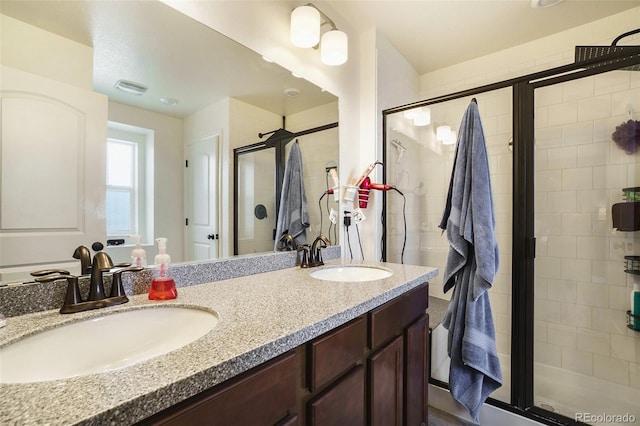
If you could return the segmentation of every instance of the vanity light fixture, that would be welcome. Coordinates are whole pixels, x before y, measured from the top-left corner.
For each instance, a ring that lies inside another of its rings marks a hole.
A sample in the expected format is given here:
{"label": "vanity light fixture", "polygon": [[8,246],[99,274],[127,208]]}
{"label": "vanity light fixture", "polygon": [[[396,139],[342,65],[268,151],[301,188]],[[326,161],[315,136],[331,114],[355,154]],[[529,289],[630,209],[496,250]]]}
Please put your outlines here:
{"label": "vanity light fixture", "polygon": [[[290,40],[295,46],[305,48],[312,47],[317,48],[319,44],[321,60],[324,64],[333,66],[342,65],[348,60],[348,39],[347,34],[337,29],[335,23],[328,17],[313,5],[310,3],[304,6],[297,7],[291,14]],[[320,37],[322,26],[329,24],[330,30],[326,32]]]}
{"label": "vanity light fixture", "polygon": [[420,110],[413,119],[413,122],[414,126],[426,126],[430,124],[431,122],[431,113],[429,108],[425,108]]}
{"label": "vanity light fixture", "polygon": [[440,141],[444,144],[451,144],[446,142],[444,142],[450,140],[452,133],[451,127],[447,125],[442,125],[437,127],[436,132],[436,139]]}
{"label": "vanity light fixture", "polygon": [[408,119],[413,121],[413,126],[428,126],[431,122],[431,112],[430,108],[426,107],[418,107],[405,111],[403,114],[404,118]]}
{"label": "vanity light fixture", "polygon": [[140,83],[135,82],[121,79],[116,82],[114,86],[115,88],[127,93],[137,95],[141,95],[146,92],[148,88],[144,85]]}

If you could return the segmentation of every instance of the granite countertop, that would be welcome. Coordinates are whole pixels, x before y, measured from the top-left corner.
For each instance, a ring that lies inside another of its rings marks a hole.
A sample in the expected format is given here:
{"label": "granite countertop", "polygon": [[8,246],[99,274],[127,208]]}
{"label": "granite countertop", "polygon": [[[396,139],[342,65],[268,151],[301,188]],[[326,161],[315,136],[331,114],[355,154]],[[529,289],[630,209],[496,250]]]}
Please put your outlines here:
{"label": "granite countertop", "polygon": [[[0,347],[46,328],[73,321],[141,307],[191,306],[214,311],[219,317],[218,325],[205,336],[177,350],[128,367],[104,373],[47,382],[19,384],[0,384],[0,424],[21,425],[47,424],[52,425],[81,424],[85,425],[124,424],[134,423],[298,346],[412,289],[436,276],[439,271],[435,268],[385,263],[366,264],[381,266],[394,272],[391,277],[375,281],[346,283],[317,280],[309,276],[310,269],[290,268],[193,286],[178,288],[179,297],[172,301],[149,301],[146,294],[132,296],[127,304],[78,314],[62,315],[55,310],[35,313],[8,318],[6,327],[0,329]],[[343,263],[339,260],[327,262],[326,267]]]}

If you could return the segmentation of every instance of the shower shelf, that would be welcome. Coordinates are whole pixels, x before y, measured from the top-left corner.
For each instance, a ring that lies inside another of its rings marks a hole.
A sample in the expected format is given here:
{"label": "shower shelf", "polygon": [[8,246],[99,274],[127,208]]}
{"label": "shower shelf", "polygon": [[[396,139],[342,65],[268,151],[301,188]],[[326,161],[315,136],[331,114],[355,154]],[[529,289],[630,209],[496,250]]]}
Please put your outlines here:
{"label": "shower shelf", "polygon": [[620,231],[635,231],[640,230],[640,187],[629,187],[622,189],[623,196],[622,197],[624,202],[613,204],[612,209],[612,214],[613,228],[617,229]]}
{"label": "shower shelf", "polygon": [[625,261],[625,268],[624,272],[631,274],[638,275],[640,275],[640,256],[626,256],[624,257]]}

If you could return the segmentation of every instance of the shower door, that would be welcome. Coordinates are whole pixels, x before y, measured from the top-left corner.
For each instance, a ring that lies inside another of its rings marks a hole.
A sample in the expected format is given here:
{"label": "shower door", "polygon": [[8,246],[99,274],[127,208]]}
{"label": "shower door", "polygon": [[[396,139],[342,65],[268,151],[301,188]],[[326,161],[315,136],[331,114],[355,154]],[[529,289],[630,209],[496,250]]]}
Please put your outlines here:
{"label": "shower door", "polygon": [[[390,114],[386,118],[387,153],[384,160],[387,183],[398,188],[406,198],[406,206],[402,197],[393,191],[386,194],[386,259],[391,262],[440,267],[440,274],[429,283],[429,295],[447,302],[453,291],[444,294],[442,288],[442,278],[449,248],[446,236],[438,226],[443,216],[455,154],[456,137],[464,112],[472,99],[468,97],[422,106],[422,112],[429,110],[431,121],[428,125],[416,125],[412,118],[412,110]],[[493,393],[490,397],[508,403],[510,399],[511,331],[511,291],[513,175],[513,157],[511,149],[512,121],[512,89],[509,87],[473,95],[477,101],[484,132],[489,162],[499,254],[499,266],[497,275],[489,294],[496,332],[496,343],[503,375],[503,386]],[[447,353],[447,332],[440,323],[442,319],[430,308],[432,333],[431,379],[447,383],[449,375],[449,359]],[[452,132],[447,135],[442,135],[443,126],[448,126]]]}
{"label": "shower door", "polygon": [[640,422],[640,332],[627,329],[626,312],[629,308],[632,285],[640,276],[626,273],[625,256],[640,255],[640,234],[633,223],[629,225],[618,220],[633,222],[633,209],[623,209],[622,217],[612,218],[612,205],[625,202],[624,193],[631,199],[630,188],[640,186],[640,152],[634,152],[640,142],[637,133],[632,147],[614,142],[617,127],[631,119],[640,119],[640,80],[637,72],[617,70],[537,88],[534,94],[535,128],[535,190],[534,194],[536,251],[534,273],[534,403],[537,407],[589,424],[618,424]]}

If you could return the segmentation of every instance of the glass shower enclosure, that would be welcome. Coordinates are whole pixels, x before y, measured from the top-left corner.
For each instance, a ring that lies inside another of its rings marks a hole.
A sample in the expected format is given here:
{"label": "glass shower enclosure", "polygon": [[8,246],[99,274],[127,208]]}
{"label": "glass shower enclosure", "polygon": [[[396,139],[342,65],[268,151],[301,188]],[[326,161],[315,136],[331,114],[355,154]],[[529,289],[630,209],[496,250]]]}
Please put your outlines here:
{"label": "glass shower enclosure", "polygon": [[[487,401],[491,404],[549,424],[610,424],[640,421],[640,332],[628,327],[631,289],[640,282],[640,247],[640,210],[635,210],[640,194],[640,116],[640,72],[628,69],[640,62],[640,56],[611,56],[615,61],[591,60],[384,111],[385,183],[397,186],[407,197],[406,211],[393,194],[385,196],[384,259],[399,263],[404,246],[404,263],[434,266],[444,269],[449,245],[438,226],[442,217],[455,151],[455,140],[444,136],[445,125],[455,132],[472,96],[477,99],[488,151],[500,261],[499,273],[489,292],[504,383]],[[446,331],[432,323],[432,384],[447,388]],[[432,119],[429,125],[416,125],[410,114],[428,108]],[[448,301],[450,294],[443,294],[441,278],[430,282],[430,295]]]}

